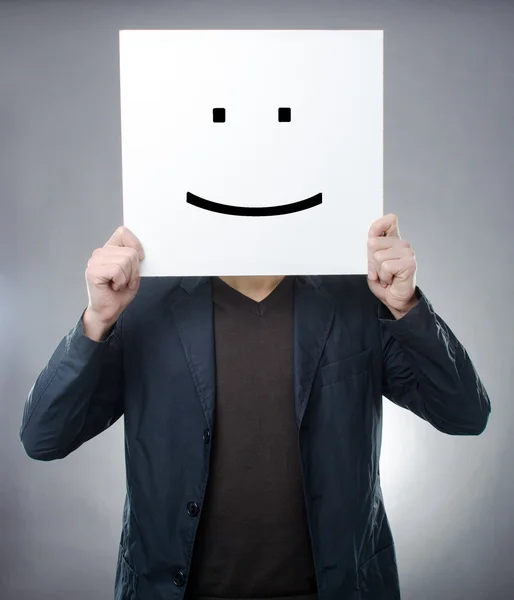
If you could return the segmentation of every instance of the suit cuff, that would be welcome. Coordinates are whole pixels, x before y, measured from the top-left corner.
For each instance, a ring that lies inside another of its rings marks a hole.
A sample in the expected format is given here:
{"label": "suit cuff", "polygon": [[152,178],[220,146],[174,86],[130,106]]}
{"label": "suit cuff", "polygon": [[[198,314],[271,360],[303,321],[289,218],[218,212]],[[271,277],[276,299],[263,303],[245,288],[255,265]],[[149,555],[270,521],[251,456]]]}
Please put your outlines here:
{"label": "suit cuff", "polygon": [[112,328],[107,336],[104,340],[98,341],[93,340],[85,335],[84,329],[83,316],[86,309],[85,309],[76,323],[73,329],[68,333],[67,342],[68,347],[72,345],[80,352],[83,354],[92,354],[99,349],[109,344],[113,336],[116,336],[116,323]]}
{"label": "suit cuff", "polygon": [[399,319],[396,319],[389,309],[381,302],[379,303],[378,314],[379,322],[389,329],[395,335],[409,334],[416,331],[421,331],[426,329],[426,325],[433,323],[435,316],[435,312],[430,302],[420,288],[416,287],[415,293],[418,298],[418,303]]}

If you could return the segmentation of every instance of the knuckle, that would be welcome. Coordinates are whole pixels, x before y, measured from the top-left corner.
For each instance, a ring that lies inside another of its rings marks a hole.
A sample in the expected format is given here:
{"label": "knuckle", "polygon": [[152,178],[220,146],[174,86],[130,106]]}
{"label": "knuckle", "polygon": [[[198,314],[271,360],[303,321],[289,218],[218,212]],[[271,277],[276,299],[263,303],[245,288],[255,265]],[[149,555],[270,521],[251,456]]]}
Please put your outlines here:
{"label": "knuckle", "polygon": [[121,265],[120,266],[125,270],[130,270],[131,268],[131,260],[130,256],[124,256],[121,261]]}
{"label": "knuckle", "polygon": [[130,259],[130,260],[134,261],[138,260],[139,256],[139,255],[138,251],[135,248],[131,247],[127,247],[127,253]]}

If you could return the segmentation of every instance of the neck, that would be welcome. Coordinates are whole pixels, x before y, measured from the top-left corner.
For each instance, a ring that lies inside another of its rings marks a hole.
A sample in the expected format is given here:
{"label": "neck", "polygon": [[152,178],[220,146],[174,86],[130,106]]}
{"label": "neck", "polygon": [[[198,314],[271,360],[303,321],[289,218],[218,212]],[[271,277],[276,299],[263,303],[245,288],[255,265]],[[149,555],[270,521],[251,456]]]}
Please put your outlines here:
{"label": "neck", "polygon": [[257,302],[260,302],[274,290],[284,278],[286,276],[223,276],[219,278],[241,293]]}

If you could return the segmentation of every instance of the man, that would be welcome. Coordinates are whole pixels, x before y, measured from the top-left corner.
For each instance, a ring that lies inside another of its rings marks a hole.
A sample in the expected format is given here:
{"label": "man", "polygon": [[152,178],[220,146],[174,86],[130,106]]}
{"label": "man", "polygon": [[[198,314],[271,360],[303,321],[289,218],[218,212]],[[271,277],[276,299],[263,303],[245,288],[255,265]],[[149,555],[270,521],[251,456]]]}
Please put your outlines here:
{"label": "man", "polygon": [[410,244],[400,238],[396,216],[388,214],[371,225],[368,242],[369,274],[365,276],[139,278],[139,264],[145,252],[132,232],[120,227],[103,248],[94,251],[86,272],[89,303],[80,320],[60,344],[31,391],[26,404],[20,435],[28,456],[42,461],[63,458],[124,415],[127,485],[115,587],[116,600],[284,598],[291,600],[398,600],[400,596],[394,545],[381,494],[379,467],[383,395],[415,413],[448,435],[478,435],[485,429],[490,411],[490,400],[464,348],[416,286],[416,259]]}

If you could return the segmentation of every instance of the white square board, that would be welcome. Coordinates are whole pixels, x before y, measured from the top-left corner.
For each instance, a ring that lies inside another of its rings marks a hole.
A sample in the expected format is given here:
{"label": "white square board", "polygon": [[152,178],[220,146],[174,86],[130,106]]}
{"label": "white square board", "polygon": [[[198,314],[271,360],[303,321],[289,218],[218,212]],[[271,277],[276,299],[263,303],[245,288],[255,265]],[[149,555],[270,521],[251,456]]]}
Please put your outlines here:
{"label": "white square board", "polygon": [[140,30],[120,32],[120,63],[124,224],[139,237],[147,254],[140,273],[150,276],[334,274],[367,272],[366,238],[370,224],[383,214],[383,31],[301,30]]}

